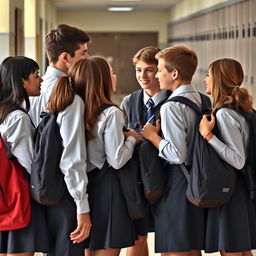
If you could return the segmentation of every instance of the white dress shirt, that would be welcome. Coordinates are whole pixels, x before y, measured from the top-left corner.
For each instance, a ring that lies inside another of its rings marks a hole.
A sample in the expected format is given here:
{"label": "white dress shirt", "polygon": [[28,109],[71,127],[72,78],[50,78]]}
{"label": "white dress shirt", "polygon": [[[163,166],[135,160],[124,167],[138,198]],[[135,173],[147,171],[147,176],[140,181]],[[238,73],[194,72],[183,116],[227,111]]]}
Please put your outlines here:
{"label": "white dress shirt", "polygon": [[[188,106],[182,103],[176,102],[167,102],[162,105],[160,110],[161,122],[161,127],[163,138],[160,143],[159,148],[159,156],[165,159],[171,164],[180,164],[184,163],[189,166],[191,159],[189,159],[192,148],[192,142],[193,136],[195,129],[196,113]],[[174,90],[169,99],[176,96],[183,96],[189,99],[195,103],[199,106],[201,106],[201,99],[200,95],[192,85],[183,85]]]}
{"label": "white dress shirt", "polygon": [[34,130],[29,117],[27,114],[20,110],[16,110],[11,112],[7,115],[5,119],[0,125],[0,133],[8,153],[16,157],[19,163],[31,174],[31,165],[33,153],[33,134]]}
{"label": "white dress shirt", "polygon": [[235,111],[231,109],[225,108],[221,108],[223,109],[218,110],[216,116],[216,120],[220,135],[221,140],[215,136],[210,139],[208,143],[212,146],[221,158],[237,169],[242,169],[245,163],[246,157],[246,150],[248,142],[249,136],[249,128],[244,117]]}
{"label": "white dress shirt", "polygon": [[99,120],[96,124],[93,132],[95,136],[95,138],[88,141],[87,144],[87,150],[88,172],[95,168],[101,169],[103,166],[106,159],[114,169],[120,169],[132,156],[133,150],[137,140],[130,136],[125,139],[123,132],[123,127],[125,123],[123,113],[120,109],[114,106],[111,106],[103,111],[99,116]]}
{"label": "white dress shirt", "polygon": [[53,88],[58,78],[66,75],[65,73],[51,66],[48,66],[45,75],[42,77],[43,81],[41,84],[41,92],[40,96],[36,97],[30,97],[30,109],[29,114],[34,125],[36,126],[39,124],[40,120],[40,116],[41,112],[46,111],[46,105],[48,101],[51,94]]}

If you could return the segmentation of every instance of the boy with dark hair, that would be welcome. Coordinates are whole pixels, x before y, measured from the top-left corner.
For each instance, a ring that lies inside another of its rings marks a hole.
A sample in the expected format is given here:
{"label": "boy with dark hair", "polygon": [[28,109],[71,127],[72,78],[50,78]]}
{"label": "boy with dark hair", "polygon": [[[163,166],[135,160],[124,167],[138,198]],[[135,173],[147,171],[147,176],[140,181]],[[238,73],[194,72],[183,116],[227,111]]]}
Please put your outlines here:
{"label": "boy with dark hair", "polygon": [[46,110],[46,105],[50,95],[53,87],[58,78],[62,76],[66,76],[71,65],[82,58],[89,58],[87,44],[90,40],[90,38],[86,32],[78,28],[69,26],[65,24],[57,25],[57,28],[53,29],[46,35],[45,42],[45,47],[47,56],[49,61],[49,65],[44,76],[42,77],[44,81],[42,82],[41,87],[41,95],[37,97],[30,98],[31,108],[29,113],[33,122],[36,127],[40,121],[40,116],[41,112]]}
{"label": "boy with dark hair", "polygon": [[[168,161],[168,183],[165,195],[158,201],[154,207],[155,235],[155,250],[159,253],[164,253],[165,256],[182,256],[189,255],[198,256],[204,248],[205,232],[205,209],[194,206],[187,200],[186,196],[187,180],[180,167],[181,163],[190,166],[191,160],[190,154],[193,149],[193,136],[197,127],[195,127],[196,117],[196,113],[186,105],[178,102],[168,101],[160,108],[162,138],[159,134],[160,128],[160,120],[154,126],[150,124],[146,124],[142,130],[142,135],[154,144],[159,150],[159,156]],[[201,106],[201,98],[199,93],[191,83],[192,78],[196,69],[198,61],[197,56],[195,52],[183,46],[173,46],[165,49],[159,52],[156,56],[158,60],[158,70],[157,77],[160,83],[160,88],[173,91],[169,99],[175,96],[182,96],[187,98],[199,106]]]}
{"label": "boy with dark hair", "polygon": [[[126,124],[128,128],[134,129],[140,132],[143,125],[148,122],[154,123],[159,117],[160,106],[168,99],[170,92],[165,90],[161,91],[159,83],[155,76],[157,72],[157,66],[158,62],[154,56],[161,50],[158,48],[153,46],[149,46],[139,50],[133,57],[133,63],[135,66],[136,74],[136,78],[141,87],[142,88],[125,97],[121,103],[121,107],[125,112],[127,116]],[[151,214],[150,215],[134,221],[139,239],[136,242],[135,246],[129,247],[127,250],[127,256],[134,256],[138,255],[143,256],[148,256],[148,251],[147,240],[148,226],[153,226],[149,222],[153,222]],[[151,102],[152,106],[148,104]]]}

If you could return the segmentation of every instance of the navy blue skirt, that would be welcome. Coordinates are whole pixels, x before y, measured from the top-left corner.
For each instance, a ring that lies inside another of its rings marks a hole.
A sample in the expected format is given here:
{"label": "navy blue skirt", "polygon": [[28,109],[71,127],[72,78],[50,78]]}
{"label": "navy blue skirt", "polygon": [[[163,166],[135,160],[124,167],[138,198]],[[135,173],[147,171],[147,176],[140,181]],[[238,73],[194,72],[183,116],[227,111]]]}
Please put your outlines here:
{"label": "navy blue skirt", "polygon": [[88,176],[89,180],[88,191],[90,207],[90,210],[92,225],[90,236],[88,240],[89,244],[88,246],[90,250],[97,250],[110,248],[115,249],[120,249],[134,245],[137,238],[134,222],[129,216],[124,197],[121,190],[119,179],[117,173],[119,171],[109,167],[97,182],[91,182],[94,177],[98,175],[101,171],[97,169],[90,172]]}
{"label": "navy blue skirt", "polygon": [[234,193],[230,202],[220,207],[212,208],[208,210],[207,224],[206,237],[206,244],[205,251],[208,253],[215,252],[221,250],[225,250],[228,252],[238,252],[251,250],[256,248],[256,217],[255,204],[249,200],[249,193],[246,187],[244,179],[239,173],[237,176],[237,183],[235,188]]}
{"label": "navy blue skirt", "polygon": [[166,193],[154,206],[155,237],[155,250],[157,253],[172,252],[178,252],[194,250],[204,250],[205,228],[206,214],[207,210],[193,205],[187,200],[186,195],[187,181],[179,165],[171,165],[167,168],[168,174],[168,183]]}
{"label": "navy blue skirt", "polygon": [[0,254],[8,254],[28,252],[49,252],[49,239],[45,213],[45,207],[39,204],[32,200],[31,204],[32,208],[31,221],[27,227],[16,230],[6,231],[0,231]]}
{"label": "navy blue skirt", "polygon": [[49,256],[79,256],[84,255],[84,249],[87,243],[86,240],[79,243],[73,243],[70,239],[70,233],[76,229],[77,225],[77,219],[76,206],[74,200],[67,191],[61,203],[57,205],[53,206],[47,206],[46,209],[47,223],[49,227],[49,235],[48,235],[50,242],[50,251],[46,254]]}

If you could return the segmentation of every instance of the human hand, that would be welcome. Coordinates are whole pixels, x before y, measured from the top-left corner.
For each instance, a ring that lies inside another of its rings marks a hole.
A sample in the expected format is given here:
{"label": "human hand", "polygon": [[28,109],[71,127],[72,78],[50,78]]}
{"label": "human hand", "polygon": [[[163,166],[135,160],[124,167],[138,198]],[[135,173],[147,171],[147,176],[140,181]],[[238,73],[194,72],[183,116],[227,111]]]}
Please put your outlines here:
{"label": "human hand", "polygon": [[70,238],[73,243],[79,243],[86,239],[89,235],[91,227],[91,222],[89,213],[85,213],[81,214],[77,214],[77,228],[70,234]]}
{"label": "human hand", "polygon": [[137,131],[130,129],[127,130],[123,132],[125,136],[126,137],[131,136],[135,138],[137,144],[142,142],[143,140],[141,136]]}
{"label": "human hand", "polygon": [[151,137],[158,134],[160,130],[160,120],[157,120],[155,126],[149,123],[146,123],[142,129],[142,134],[145,139],[151,140]]}
{"label": "human hand", "polygon": [[211,115],[203,115],[203,116],[200,122],[199,127],[199,131],[202,136],[206,139],[209,140],[214,135],[211,132],[215,125],[215,117],[212,113]]}

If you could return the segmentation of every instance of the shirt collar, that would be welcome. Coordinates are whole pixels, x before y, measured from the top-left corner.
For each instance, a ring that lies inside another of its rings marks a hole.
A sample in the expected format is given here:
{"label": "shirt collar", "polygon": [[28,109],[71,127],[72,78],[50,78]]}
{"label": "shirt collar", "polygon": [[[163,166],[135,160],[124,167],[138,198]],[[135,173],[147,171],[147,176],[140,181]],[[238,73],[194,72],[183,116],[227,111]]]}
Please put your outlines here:
{"label": "shirt collar", "polygon": [[169,98],[180,95],[191,92],[196,92],[196,91],[195,87],[191,84],[186,84],[188,85],[182,85],[178,87],[178,88],[174,90]]}
{"label": "shirt collar", "polygon": [[143,101],[145,106],[150,97],[153,101],[155,106],[159,104],[163,98],[166,92],[165,90],[162,90],[158,92],[158,93],[151,97],[145,92],[145,89],[143,92]]}
{"label": "shirt collar", "polygon": [[52,66],[48,66],[46,71],[45,75],[49,76],[60,77],[67,76],[65,73],[58,69]]}

